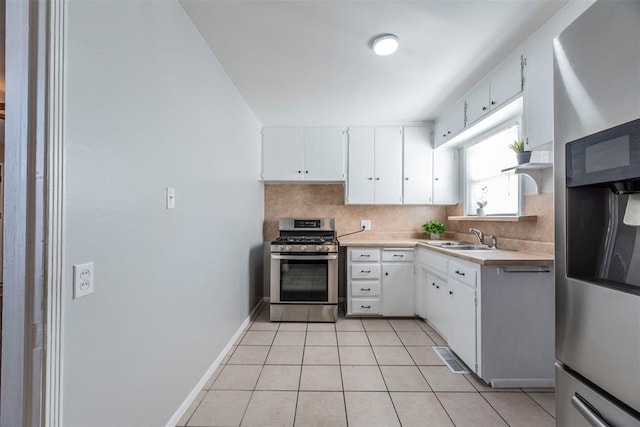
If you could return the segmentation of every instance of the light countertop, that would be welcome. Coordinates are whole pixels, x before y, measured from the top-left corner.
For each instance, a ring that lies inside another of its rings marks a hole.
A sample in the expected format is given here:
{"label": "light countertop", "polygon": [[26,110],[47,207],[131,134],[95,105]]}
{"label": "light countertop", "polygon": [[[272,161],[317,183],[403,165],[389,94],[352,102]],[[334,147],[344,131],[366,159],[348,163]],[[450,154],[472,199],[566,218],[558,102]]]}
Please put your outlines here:
{"label": "light countertop", "polygon": [[443,254],[462,259],[482,265],[495,266],[531,265],[540,266],[551,266],[554,262],[554,257],[550,255],[521,251],[503,250],[499,249],[474,251],[472,250],[455,250],[437,247],[422,243],[424,240],[415,239],[379,240],[360,240],[343,238],[339,240],[341,246],[350,247],[380,247],[395,248],[418,247],[425,248]]}

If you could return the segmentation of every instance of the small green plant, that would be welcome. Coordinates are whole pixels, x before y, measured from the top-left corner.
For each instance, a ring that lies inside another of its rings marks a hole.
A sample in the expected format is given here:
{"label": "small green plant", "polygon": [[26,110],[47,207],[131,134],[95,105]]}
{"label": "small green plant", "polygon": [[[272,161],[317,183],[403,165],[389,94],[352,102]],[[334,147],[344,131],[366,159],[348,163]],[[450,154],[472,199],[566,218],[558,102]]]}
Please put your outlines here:
{"label": "small green plant", "polygon": [[487,204],[489,202],[485,201],[479,201],[478,200],[477,205],[479,209],[483,209]]}
{"label": "small green plant", "polygon": [[516,153],[523,153],[525,150],[524,145],[525,147],[525,143],[524,139],[519,139],[521,140],[515,140],[511,145],[510,143],[509,148],[513,150]]}
{"label": "small green plant", "polygon": [[431,220],[426,223],[422,225],[423,230],[428,233],[435,234],[442,234],[446,229],[445,225],[442,221],[436,220]]}

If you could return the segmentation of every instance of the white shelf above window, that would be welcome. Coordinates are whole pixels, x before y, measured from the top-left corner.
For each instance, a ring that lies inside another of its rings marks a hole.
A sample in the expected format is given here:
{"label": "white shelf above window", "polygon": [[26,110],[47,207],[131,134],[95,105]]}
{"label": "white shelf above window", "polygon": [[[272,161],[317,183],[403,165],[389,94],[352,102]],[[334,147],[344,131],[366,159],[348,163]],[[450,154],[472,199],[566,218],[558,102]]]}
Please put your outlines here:
{"label": "white shelf above window", "polygon": [[533,179],[536,184],[537,191],[539,195],[541,190],[541,186],[542,176],[544,170],[549,169],[553,167],[553,163],[527,163],[519,165],[509,168],[501,170],[504,172],[512,171],[516,174],[523,174],[528,176]]}

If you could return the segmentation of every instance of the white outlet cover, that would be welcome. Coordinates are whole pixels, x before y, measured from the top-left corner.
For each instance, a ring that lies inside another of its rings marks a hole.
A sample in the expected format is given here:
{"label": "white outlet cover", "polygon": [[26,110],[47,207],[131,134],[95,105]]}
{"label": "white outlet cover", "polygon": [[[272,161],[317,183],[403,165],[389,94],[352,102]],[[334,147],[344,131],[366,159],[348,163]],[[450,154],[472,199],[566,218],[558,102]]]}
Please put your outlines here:
{"label": "white outlet cover", "polygon": [[364,230],[371,230],[371,221],[369,220],[361,220],[361,228],[364,228]]}
{"label": "white outlet cover", "polygon": [[93,263],[86,263],[73,266],[73,284],[74,294],[73,298],[76,299],[94,293],[94,268]]}

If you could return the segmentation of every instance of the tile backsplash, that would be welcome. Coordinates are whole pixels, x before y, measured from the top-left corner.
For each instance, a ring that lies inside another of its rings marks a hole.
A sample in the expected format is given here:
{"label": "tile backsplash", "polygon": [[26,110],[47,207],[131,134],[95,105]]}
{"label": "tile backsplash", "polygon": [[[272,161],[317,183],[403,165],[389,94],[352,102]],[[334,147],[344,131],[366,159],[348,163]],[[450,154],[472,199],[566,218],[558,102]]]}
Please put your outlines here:
{"label": "tile backsplash", "polygon": [[417,238],[422,239],[427,237],[420,226],[428,220],[435,219],[444,221],[447,225],[446,238],[468,241],[473,241],[473,237],[468,231],[470,227],[478,228],[487,235],[494,235],[498,238],[499,246],[548,254],[553,254],[554,227],[553,214],[553,194],[549,193],[525,196],[525,215],[536,215],[538,220],[525,222],[447,221],[448,216],[463,215],[463,204],[450,206],[430,205],[344,205],[344,184],[265,184],[264,218],[263,233],[265,241],[273,240],[278,234],[278,219],[282,217],[332,217],[336,219],[337,230],[340,235],[360,230],[360,220],[372,220],[372,230],[350,236],[349,239],[398,239]]}

